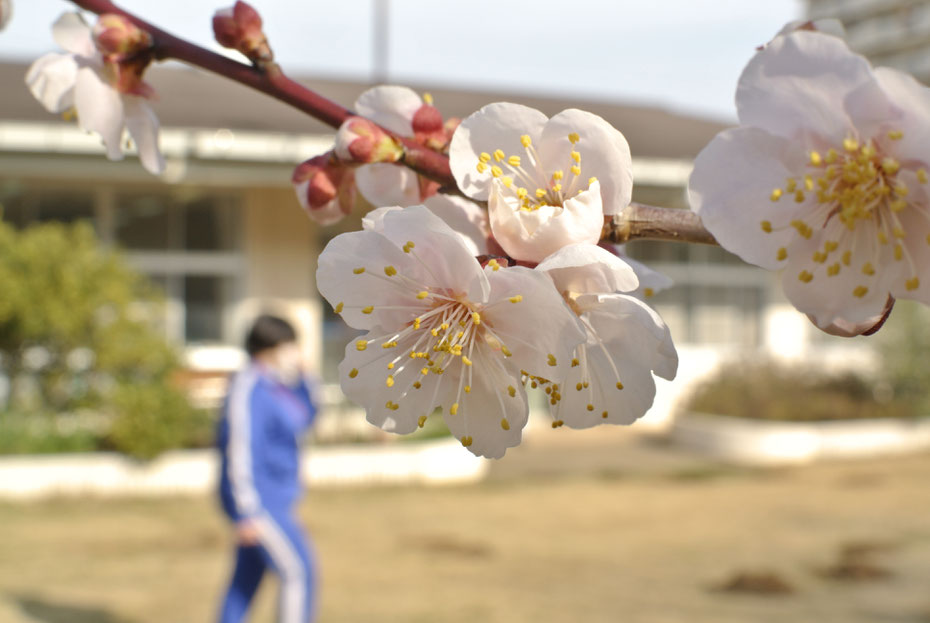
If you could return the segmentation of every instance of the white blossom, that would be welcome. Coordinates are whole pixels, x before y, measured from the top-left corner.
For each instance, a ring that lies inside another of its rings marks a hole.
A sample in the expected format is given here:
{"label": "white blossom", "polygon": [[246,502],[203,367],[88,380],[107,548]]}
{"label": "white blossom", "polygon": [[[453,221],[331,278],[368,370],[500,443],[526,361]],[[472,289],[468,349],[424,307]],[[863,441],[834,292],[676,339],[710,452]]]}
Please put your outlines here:
{"label": "white blossom", "polygon": [[372,213],[366,230],[343,234],[331,240],[319,258],[317,283],[321,293],[350,326],[368,332],[347,346],[345,359],[340,366],[340,380],[347,397],[366,408],[368,421],[394,433],[411,433],[439,408],[450,430],[474,454],[496,458],[518,443],[529,412],[522,382],[524,372],[557,380],[568,373],[573,348],[585,338],[579,322],[544,273],[523,267],[503,267],[493,260],[482,268],[460,236],[423,205]]}
{"label": "white blossom", "polygon": [[815,32],[797,31],[774,39],[749,62],[738,83],[737,102],[740,126],[720,133],[698,156],[689,184],[691,204],[722,246],[752,264],[783,271],[782,282],[787,298],[821,328],[856,327],[860,333],[882,315],[890,296],[930,302],[930,206],[927,191],[930,132],[930,91],[905,74],[888,68],[873,69],[865,58],[852,52],[840,38]]}
{"label": "white blossom", "polygon": [[623,135],[600,117],[580,110],[566,110],[549,119],[538,110],[511,103],[489,104],[461,122],[450,144],[450,167],[461,190],[473,199],[488,201],[491,228],[495,239],[510,256],[519,260],[538,262],[567,244],[598,241],[606,214],[617,214],[629,204],[632,191],[632,173],[629,147]]}
{"label": "white blossom", "polygon": [[53,24],[53,35],[57,43],[66,50],[65,54],[51,53],[40,58],[31,65],[26,76],[26,82],[33,95],[49,112],[61,114],[74,111],[81,129],[99,134],[111,161],[123,158],[122,142],[124,129],[128,131],[137,148],[142,165],[154,175],[164,171],[164,161],[158,147],[158,119],[144,97],[130,93],[121,93],[114,85],[115,78],[105,66],[103,57],[95,46],[91,30],[77,13],[65,13]]}
{"label": "white blossom", "polygon": [[644,415],[652,405],[656,390],[652,372],[670,381],[676,375],[678,359],[668,328],[656,312],[638,298],[621,292],[634,292],[640,287],[635,272],[625,261],[606,250],[591,244],[576,244],[565,247],[539,264],[535,270],[548,274],[585,328],[586,341],[575,348],[568,376],[556,385],[546,379],[530,378],[531,384],[545,386],[554,426],[566,425],[573,428],[588,428],[602,423],[629,424]]}

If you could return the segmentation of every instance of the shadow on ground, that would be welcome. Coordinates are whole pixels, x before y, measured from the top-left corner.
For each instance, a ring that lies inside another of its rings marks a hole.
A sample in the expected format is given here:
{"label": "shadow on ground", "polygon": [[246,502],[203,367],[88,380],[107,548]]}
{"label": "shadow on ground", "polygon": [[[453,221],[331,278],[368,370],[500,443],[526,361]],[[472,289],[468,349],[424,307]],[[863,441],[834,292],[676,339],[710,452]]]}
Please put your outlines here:
{"label": "shadow on ground", "polygon": [[134,623],[133,621],[100,608],[57,602],[31,595],[15,595],[10,598],[21,610],[24,614],[31,618],[27,620],[45,623]]}

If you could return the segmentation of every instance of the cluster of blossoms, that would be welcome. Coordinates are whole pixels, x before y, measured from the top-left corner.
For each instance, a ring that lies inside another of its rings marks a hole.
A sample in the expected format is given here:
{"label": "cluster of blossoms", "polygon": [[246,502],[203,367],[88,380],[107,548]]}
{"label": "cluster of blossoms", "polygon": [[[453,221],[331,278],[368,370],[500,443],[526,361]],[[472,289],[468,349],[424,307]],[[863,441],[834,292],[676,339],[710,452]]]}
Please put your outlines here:
{"label": "cluster of blossoms", "polygon": [[[486,106],[460,123],[449,142],[446,134],[435,134],[436,147],[449,150],[451,168],[461,191],[473,200],[487,201],[487,211],[469,199],[433,193],[424,200],[420,181],[405,187],[412,192],[398,197],[402,175],[414,175],[384,159],[355,169],[359,191],[372,203],[387,205],[366,215],[362,230],[334,237],[320,256],[317,283],[322,294],[350,326],[368,332],[348,345],[339,375],[347,397],[366,408],[369,421],[391,432],[409,433],[424,425],[430,416],[441,413],[451,431],[474,454],[497,458],[519,442],[529,414],[528,388],[545,396],[554,426],[584,428],[603,423],[628,424],[642,416],[652,404],[655,392],[653,373],[670,380],[676,375],[677,357],[667,326],[636,294],[668,285],[646,268],[642,273],[651,286],[642,286],[633,266],[598,244],[605,216],[618,213],[629,204],[632,188],[630,151],[624,136],[598,116],[572,109],[549,119],[534,109],[500,102]],[[419,103],[407,96],[405,113],[397,105],[406,89],[382,86],[363,95],[358,104],[379,100],[387,108],[368,113],[399,136],[401,121],[416,134]],[[356,132],[350,140],[362,143],[358,151],[378,151],[381,137],[373,132]],[[394,177],[386,187],[365,187],[358,181],[366,167],[376,168],[372,175]],[[336,153],[345,150],[354,144],[337,138]],[[338,184],[332,184],[332,201],[338,201]]]}
{"label": "cluster of blossoms", "polygon": [[123,157],[123,134],[126,129],[135,144],[143,166],[153,174],[161,173],[165,166],[158,144],[159,122],[147,100],[155,93],[141,78],[150,61],[151,37],[120,15],[102,14],[94,27],[89,27],[77,13],[65,13],[53,24],[53,37],[66,53],[45,55],[32,64],[26,75],[27,86],[36,98],[49,112],[76,117],[81,129],[100,135],[110,159],[117,160]]}
{"label": "cluster of blossoms", "polygon": [[[311,159],[296,167],[292,180],[299,202],[311,218],[324,225],[335,223],[350,211],[359,193],[372,206],[409,206],[420,204],[438,193],[439,184],[405,167],[393,164],[401,158],[403,150],[395,137],[405,138],[441,153],[447,153],[451,138],[460,121],[454,117],[444,121],[430,94],[419,95],[410,88],[399,86],[377,86],[362,93],[353,106],[358,115],[344,122],[337,133],[334,150]],[[317,180],[308,186],[309,175]]]}
{"label": "cluster of blossoms", "polygon": [[858,335],[879,327],[895,298],[912,298],[930,304],[930,282],[925,273],[930,264],[930,198],[927,185],[930,166],[930,90],[907,75],[889,68],[872,68],[866,59],[850,50],[841,37],[813,30],[810,24],[795,31],[786,31],[760,50],[750,61],[739,80],[736,97],[740,126],[720,133],[698,156],[690,182],[691,204],[721,245],[746,261],[770,269],[782,271],[782,285],[789,300],[824,330],[843,335]]}

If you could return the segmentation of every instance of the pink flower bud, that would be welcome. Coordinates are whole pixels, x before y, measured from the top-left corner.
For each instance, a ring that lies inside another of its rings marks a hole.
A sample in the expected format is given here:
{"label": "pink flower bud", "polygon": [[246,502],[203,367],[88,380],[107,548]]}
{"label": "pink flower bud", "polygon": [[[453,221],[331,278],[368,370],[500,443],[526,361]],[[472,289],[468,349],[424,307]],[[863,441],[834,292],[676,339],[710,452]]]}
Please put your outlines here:
{"label": "pink flower bud", "polygon": [[397,141],[374,123],[362,117],[353,117],[343,123],[338,132],[336,138],[335,153],[342,160],[346,162],[363,163],[396,162],[403,155],[403,151]]}
{"label": "pink flower bud", "polygon": [[214,36],[219,43],[225,47],[236,49],[254,62],[258,61],[269,62],[274,58],[262,28],[262,19],[256,10],[248,4],[239,0],[233,7],[218,10],[213,17]]}
{"label": "pink flower bud", "polygon": [[425,103],[417,110],[411,122],[415,138],[418,142],[432,149],[442,150],[447,146],[452,134],[446,134],[441,113],[435,106]]}
{"label": "pink flower bud", "polygon": [[329,225],[337,222],[350,212],[356,200],[356,189],[354,179],[354,170],[339,163],[333,156],[332,151],[310,159],[297,166],[291,179],[300,204],[311,218],[322,225]]}
{"label": "pink flower bud", "polygon": [[107,61],[120,62],[151,48],[153,43],[150,35],[136,26],[122,15],[112,14],[102,14],[93,28],[93,37],[95,45]]}

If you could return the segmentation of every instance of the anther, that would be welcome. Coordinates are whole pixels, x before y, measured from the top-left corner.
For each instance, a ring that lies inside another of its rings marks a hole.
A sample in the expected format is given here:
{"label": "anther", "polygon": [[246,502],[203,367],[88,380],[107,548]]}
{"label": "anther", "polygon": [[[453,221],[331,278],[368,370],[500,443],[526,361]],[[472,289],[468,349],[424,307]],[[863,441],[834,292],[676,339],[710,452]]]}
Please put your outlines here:
{"label": "anther", "polygon": [[388,276],[393,276],[397,274],[397,269],[392,266],[389,265],[384,268],[384,273]]}
{"label": "anther", "polygon": [[859,285],[853,291],[853,295],[859,298],[864,297],[868,292],[868,287]]}
{"label": "anther", "polygon": [[549,366],[553,366],[553,367],[557,365],[557,361],[555,356],[554,355],[550,353],[547,358],[547,362]]}
{"label": "anther", "polygon": [[338,314],[342,312],[344,307],[344,303],[343,302],[339,302],[334,308],[334,312]]}
{"label": "anther", "polygon": [[361,274],[365,272],[365,268],[363,267],[360,267],[353,269],[353,273],[357,275]]}
{"label": "anther", "polygon": [[362,351],[366,350],[368,344],[367,340],[358,340],[356,343],[356,347],[358,351]]}
{"label": "anther", "polygon": [[352,378],[356,378],[358,374],[358,369],[354,368],[349,372],[349,377]]}
{"label": "anther", "polygon": [[500,423],[502,429],[506,431],[510,429],[510,425],[507,419],[503,418]]}
{"label": "anther", "polygon": [[374,308],[373,306],[369,306],[365,307],[361,310],[363,314],[370,314],[373,312]]}

